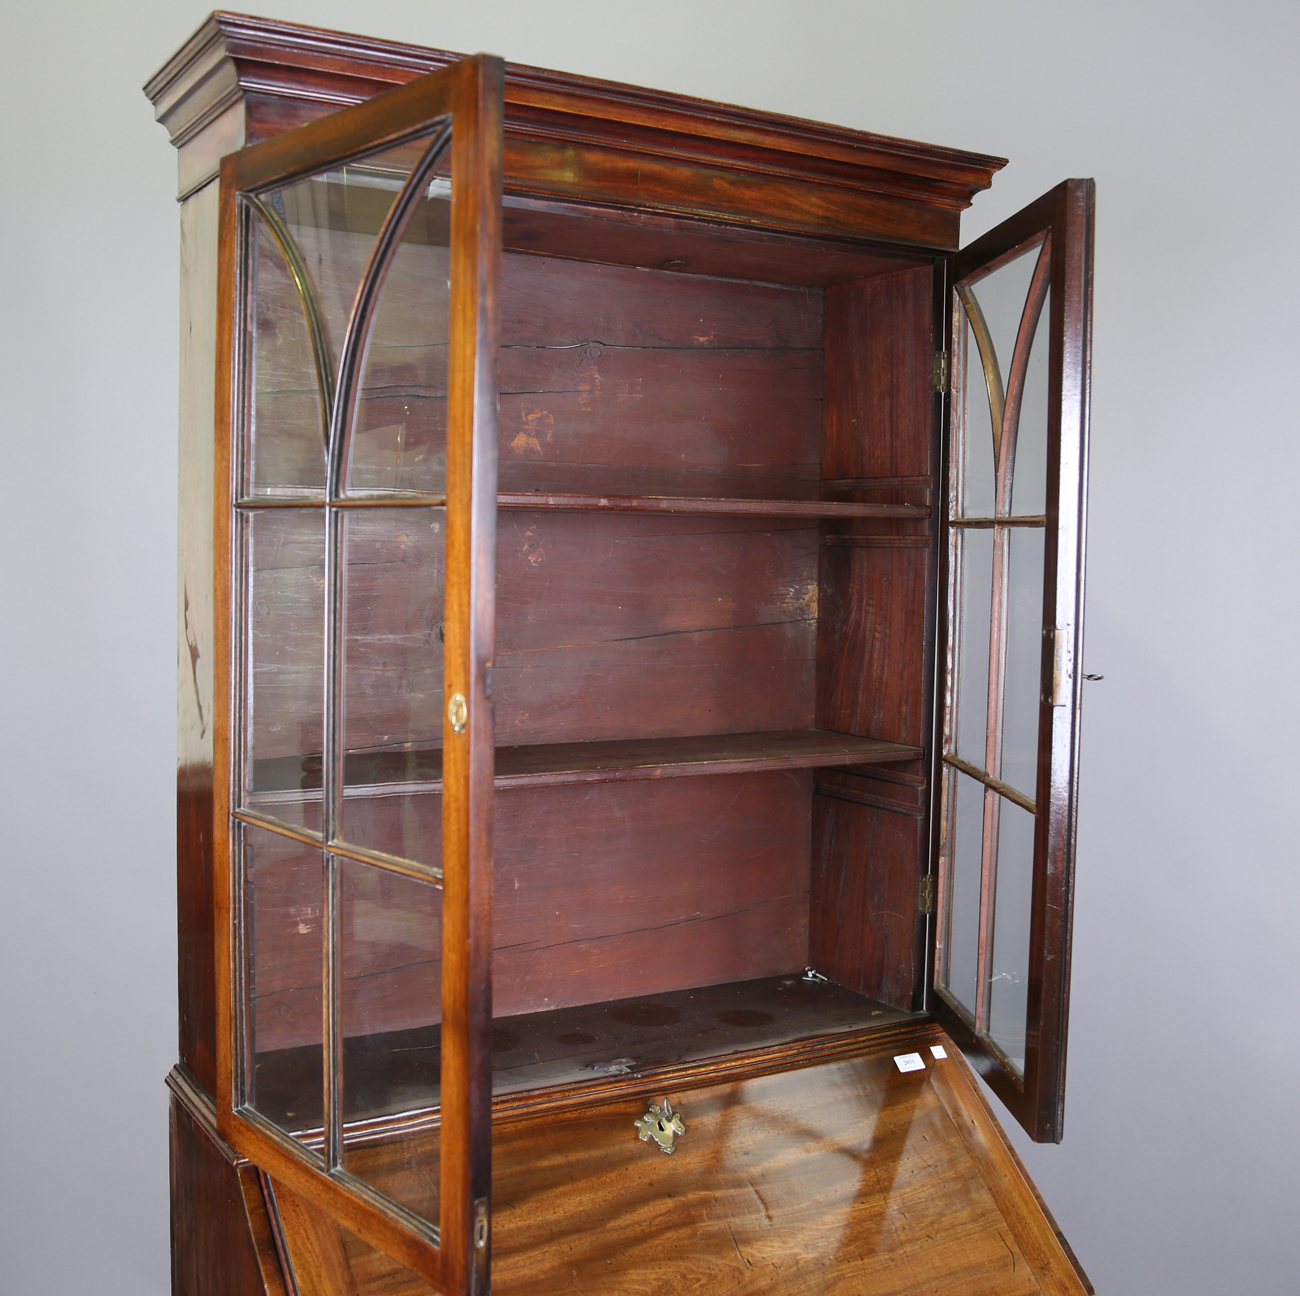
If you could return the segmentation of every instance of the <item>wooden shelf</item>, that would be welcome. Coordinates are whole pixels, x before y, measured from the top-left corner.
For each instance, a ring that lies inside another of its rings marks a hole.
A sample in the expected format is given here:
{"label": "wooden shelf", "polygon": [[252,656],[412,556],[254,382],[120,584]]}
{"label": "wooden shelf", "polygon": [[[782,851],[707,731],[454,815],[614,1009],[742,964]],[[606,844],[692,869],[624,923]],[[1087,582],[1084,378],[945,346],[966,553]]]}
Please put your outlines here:
{"label": "wooden shelf", "polygon": [[[768,770],[889,763],[920,759],[921,748],[816,729],[503,747],[497,748],[495,786],[499,789],[623,781]],[[376,795],[393,791],[441,791],[441,749],[421,749],[401,752],[354,753],[347,757],[347,796]],[[319,756],[256,762],[254,783],[259,792],[272,794],[299,793],[321,788]]]}
{"label": "wooden shelf", "polygon": [[[493,1088],[496,1098],[566,1085],[604,1084],[674,1066],[847,1033],[892,1026],[921,1018],[830,982],[804,982],[801,968],[784,975],[494,1018],[493,1025]],[[441,1034],[437,1024],[343,1039],[345,1106],[355,1138],[360,1123],[406,1112],[437,1108]],[[318,1044],[261,1053],[255,1059],[259,1108],[300,1133],[319,1129],[322,1122],[319,1097],[304,1077],[321,1073],[321,1050]]]}
{"label": "wooden shelf", "polygon": [[770,769],[808,768],[828,765],[886,763],[921,758],[922,749],[866,738],[812,729],[768,732],[497,748],[497,787],[522,787],[731,773]]}
{"label": "wooden shelf", "polygon": [[508,509],[545,509],[578,511],[666,512],[729,515],[823,518],[875,518],[899,520],[925,520],[931,516],[930,507],[921,505],[845,502],[814,500],[722,498],[616,495],[559,494],[536,491],[527,493],[498,493],[498,507]]}

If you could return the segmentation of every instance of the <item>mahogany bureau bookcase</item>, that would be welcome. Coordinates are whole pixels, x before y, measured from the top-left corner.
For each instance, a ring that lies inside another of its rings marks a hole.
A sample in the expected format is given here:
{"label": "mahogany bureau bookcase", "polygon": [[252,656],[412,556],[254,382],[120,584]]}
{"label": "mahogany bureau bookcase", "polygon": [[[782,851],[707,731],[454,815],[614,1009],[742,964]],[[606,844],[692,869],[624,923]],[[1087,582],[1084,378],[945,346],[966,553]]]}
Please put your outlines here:
{"label": "mahogany bureau bookcase", "polygon": [[1087,413],[1092,184],[1072,179],[963,250],[958,217],[1001,160],[549,71],[216,13],[145,88],[179,152],[183,284],[179,773],[180,1063],[171,1075],[175,1291],[190,1296],[324,1296],[381,1293],[1077,1293],[1090,1290],[974,1082],[967,1058],[1035,1140],[1061,1138],[1072,886]]}

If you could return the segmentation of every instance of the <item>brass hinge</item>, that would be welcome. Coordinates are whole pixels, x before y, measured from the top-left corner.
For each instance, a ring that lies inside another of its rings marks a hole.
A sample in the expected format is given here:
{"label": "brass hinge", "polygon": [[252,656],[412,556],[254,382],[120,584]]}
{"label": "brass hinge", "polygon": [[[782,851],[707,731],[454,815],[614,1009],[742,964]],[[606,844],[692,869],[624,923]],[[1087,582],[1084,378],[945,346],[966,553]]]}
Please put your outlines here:
{"label": "brass hinge", "polygon": [[942,393],[948,393],[950,382],[950,358],[947,350],[934,353],[932,364],[932,387],[935,392]]}
{"label": "brass hinge", "polygon": [[933,874],[921,876],[918,901],[918,910],[924,916],[930,916],[934,914],[935,900],[935,878]]}

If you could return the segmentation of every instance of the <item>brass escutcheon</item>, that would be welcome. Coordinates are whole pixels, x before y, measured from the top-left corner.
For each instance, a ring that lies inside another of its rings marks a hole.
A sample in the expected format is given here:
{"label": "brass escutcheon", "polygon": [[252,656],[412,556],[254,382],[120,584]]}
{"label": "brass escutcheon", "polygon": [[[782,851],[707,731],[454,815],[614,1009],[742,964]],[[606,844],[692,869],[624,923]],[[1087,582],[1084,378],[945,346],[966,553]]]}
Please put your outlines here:
{"label": "brass escutcheon", "polygon": [[663,1153],[671,1155],[675,1150],[675,1137],[683,1135],[686,1131],[682,1117],[673,1111],[669,1100],[666,1096],[660,1106],[651,1102],[645,1116],[634,1122],[641,1141],[646,1142],[654,1141]]}

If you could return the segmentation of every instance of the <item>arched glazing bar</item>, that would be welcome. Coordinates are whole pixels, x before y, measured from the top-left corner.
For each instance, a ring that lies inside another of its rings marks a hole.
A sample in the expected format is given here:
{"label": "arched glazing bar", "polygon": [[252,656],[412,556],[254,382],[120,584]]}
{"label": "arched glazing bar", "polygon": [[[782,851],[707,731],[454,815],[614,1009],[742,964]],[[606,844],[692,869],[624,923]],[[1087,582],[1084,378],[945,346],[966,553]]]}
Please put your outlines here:
{"label": "arched glazing bar", "polygon": [[[1051,241],[1048,234],[1042,240],[1015,340],[1005,383],[1001,371],[1001,364],[989,325],[971,282],[957,284],[956,290],[978,347],[989,403],[996,479],[995,514],[1001,516],[1009,512],[1021,404],[1030,352],[1050,283]],[[1017,249],[1013,256],[1023,255],[1023,250]]]}
{"label": "arched glazing bar", "polygon": [[392,261],[436,167],[451,139],[451,123],[447,119],[437,129],[426,150],[395,199],[377,237],[351,312],[341,351],[337,386],[331,408],[327,450],[327,490],[330,501],[338,500],[345,494],[357,402],[372,322]]}

